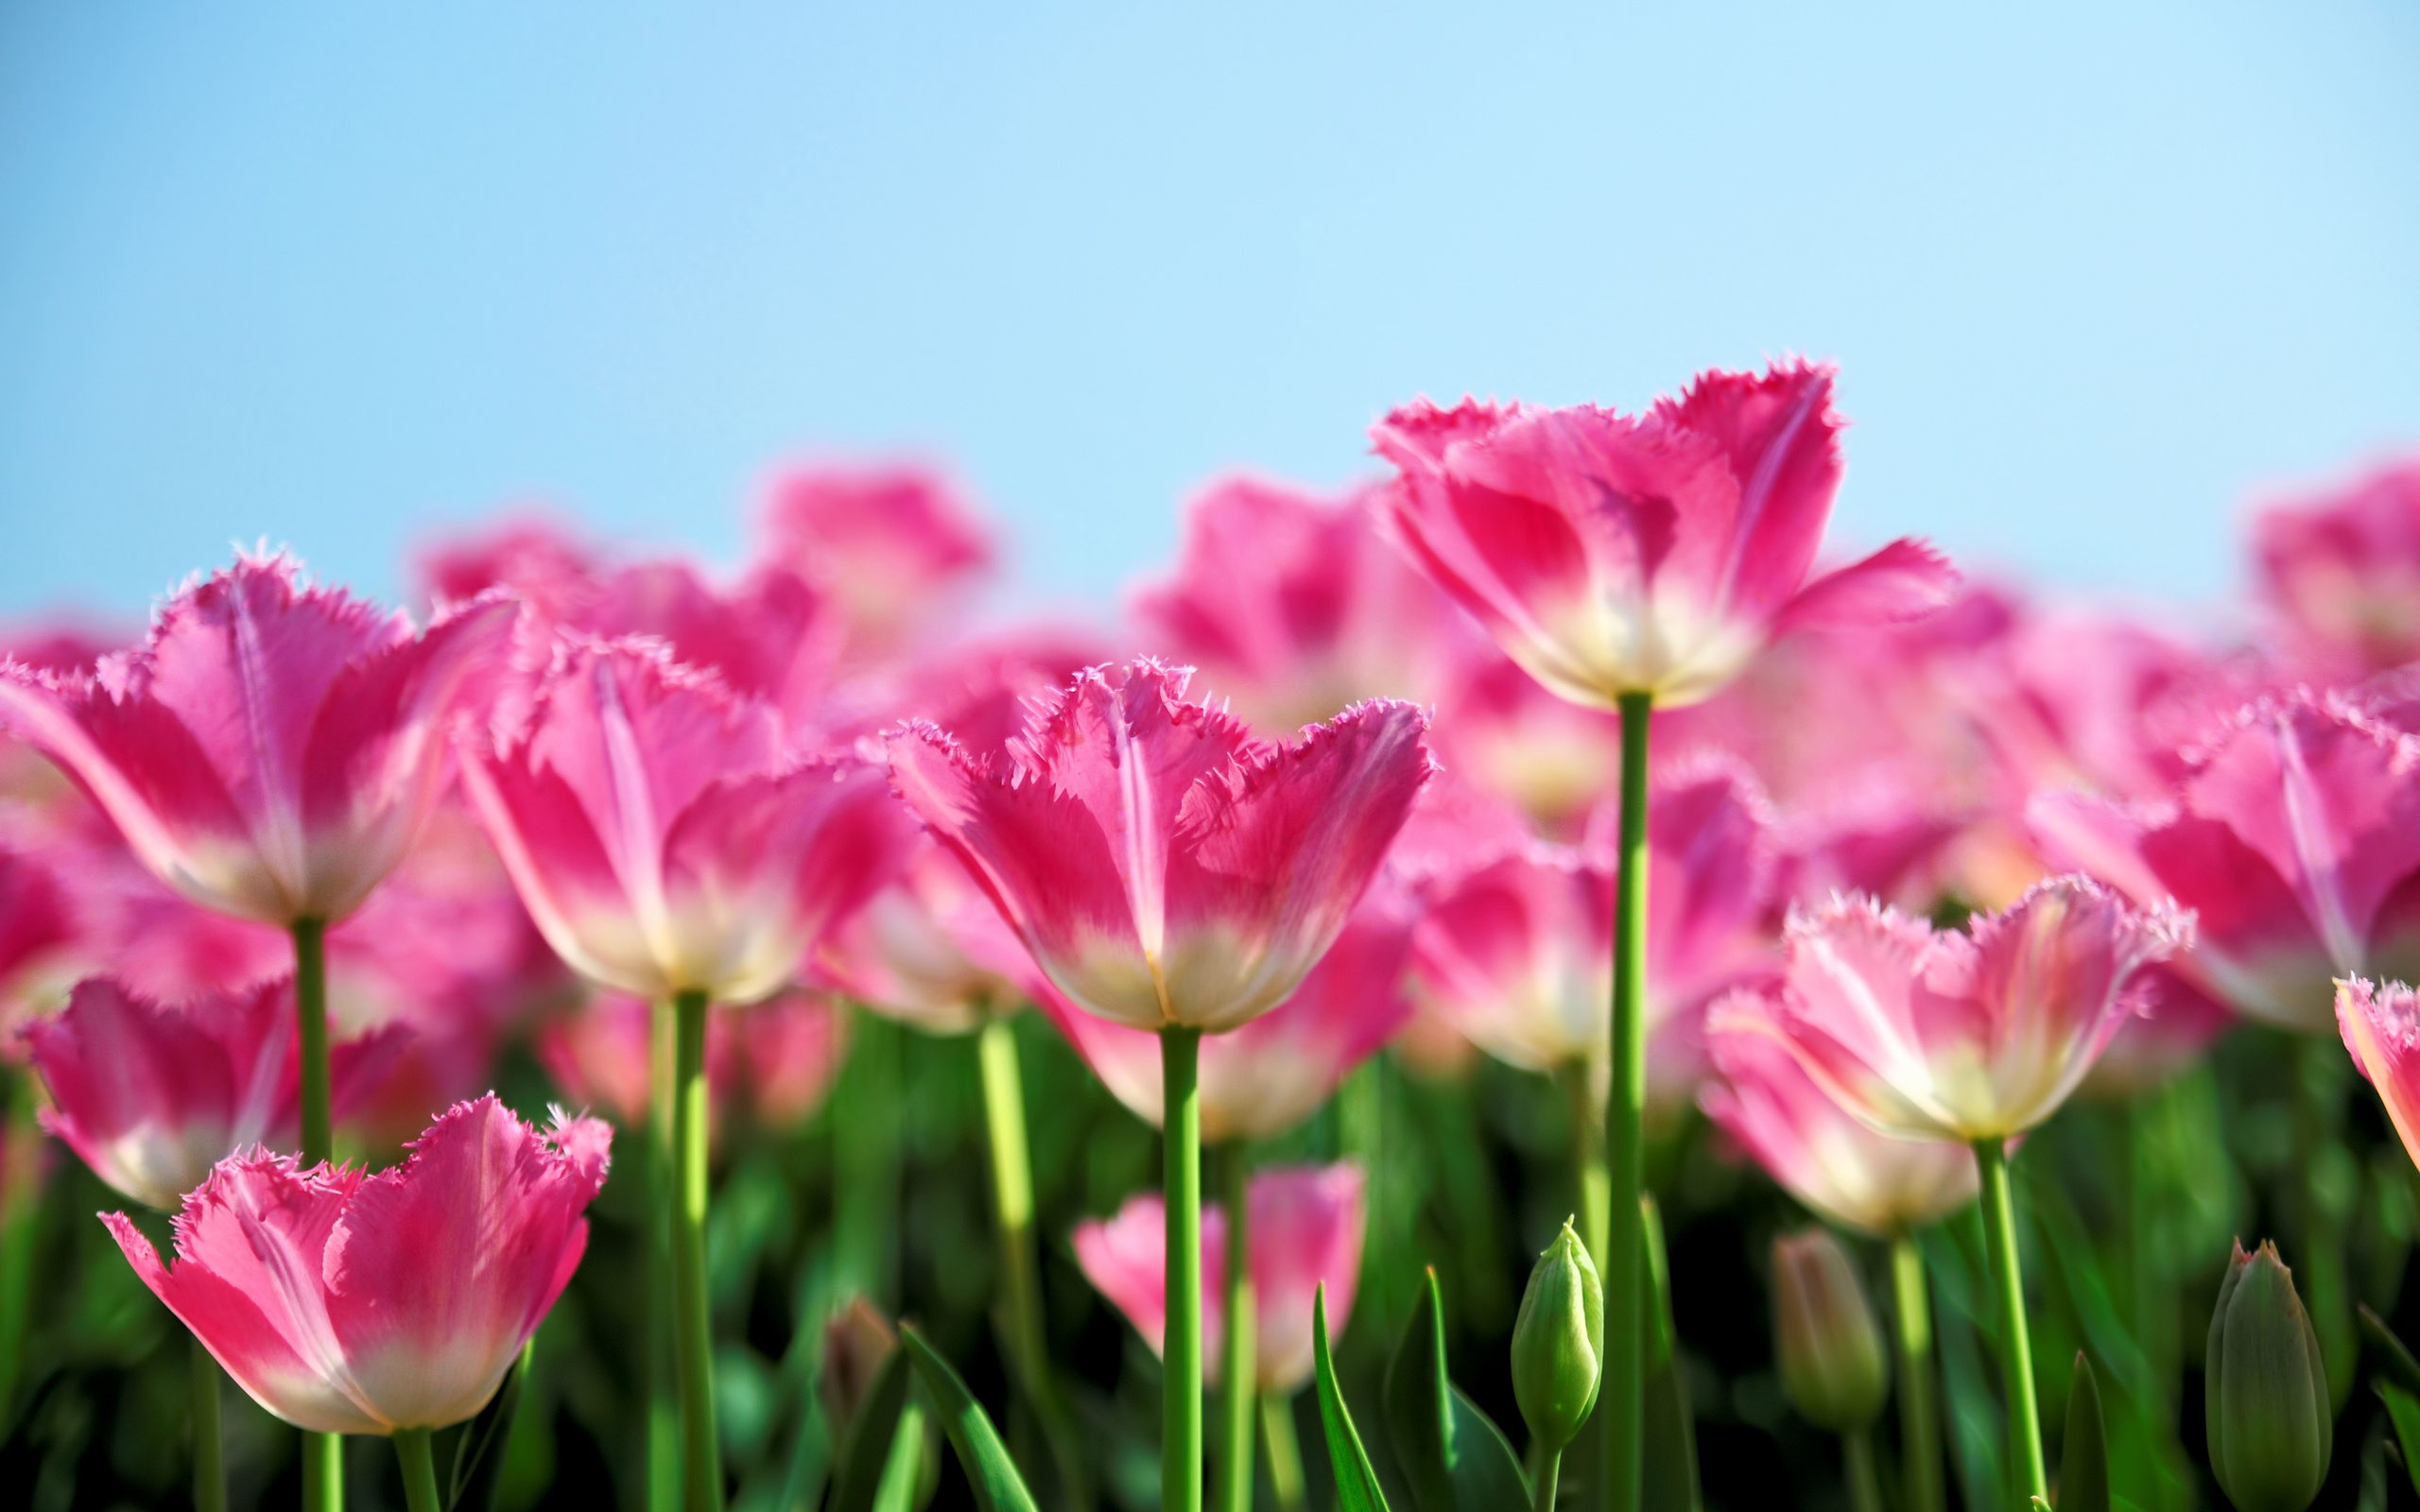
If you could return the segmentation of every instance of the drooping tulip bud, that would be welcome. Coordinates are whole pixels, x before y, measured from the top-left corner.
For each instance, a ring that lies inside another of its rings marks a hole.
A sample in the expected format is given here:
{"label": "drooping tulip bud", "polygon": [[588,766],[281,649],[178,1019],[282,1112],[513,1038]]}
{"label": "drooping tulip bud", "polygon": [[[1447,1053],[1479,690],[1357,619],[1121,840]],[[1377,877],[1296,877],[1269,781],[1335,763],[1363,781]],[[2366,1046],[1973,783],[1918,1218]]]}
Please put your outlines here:
{"label": "drooping tulip bud", "polygon": [[2290,1276],[2271,1241],[2248,1255],[2238,1242],[2220,1293],[2208,1338],[2205,1372],[2205,1403],[2209,1454],[2215,1475],[2238,1512],[2302,1512],[2316,1498],[2327,1472],[2332,1444],[2330,1399],[2319,1344]]}
{"label": "drooping tulip bud", "polygon": [[1533,1438],[1550,1453],[1571,1441],[1591,1412],[1598,1393],[1603,1347],[1604,1314],[1601,1282],[1590,1258],[1568,1220],[1534,1266],[1517,1315],[1511,1349],[1512,1378],[1517,1403]]}
{"label": "drooping tulip bud", "polygon": [[898,1346],[897,1334],[887,1318],[863,1297],[857,1297],[826,1322],[818,1390],[836,1435],[844,1435],[871,1391],[886,1360]]}
{"label": "drooping tulip bud", "polygon": [[1781,1381],[1792,1406],[1808,1421],[1837,1433],[1852,1433],[1871,1426],[1884,1405],[1888,1385],[1887,1365],[1874,1316],[1851,1257],[1828,1229],[1811,1228],[1775,1239],[1772,1249],[1774,1314]]}

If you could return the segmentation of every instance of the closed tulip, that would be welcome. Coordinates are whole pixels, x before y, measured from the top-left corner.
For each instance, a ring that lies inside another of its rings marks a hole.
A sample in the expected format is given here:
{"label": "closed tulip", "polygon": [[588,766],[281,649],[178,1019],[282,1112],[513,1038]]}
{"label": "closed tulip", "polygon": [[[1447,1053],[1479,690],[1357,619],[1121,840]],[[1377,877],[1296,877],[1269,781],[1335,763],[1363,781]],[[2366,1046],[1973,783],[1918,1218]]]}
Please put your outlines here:
{"label": "closed tulip", "polygon": [[1821,1228],[1775,1238],[1772,1251],[1776,1352],[1783,1386],[1794,1408],[1810,1422],[1837,1433],[1861,1432],[1875,1421],[1886,1400],[1889,1380],[1881,1338],[1853,1261],[1836,1238]]}
{"label": "closed tulip", "polygon": [[2328,1384],[2317,1339],[2289,1272],[2270,1242],[2251,1254],[2237,1244],[2218,1299],[2208,1337],[2204,1378],[2207,1438],[2212,1469],[2237,1512],[2302,1512],[2316,1497],[2325,1478],[2332,1452],[2333,1420]]}

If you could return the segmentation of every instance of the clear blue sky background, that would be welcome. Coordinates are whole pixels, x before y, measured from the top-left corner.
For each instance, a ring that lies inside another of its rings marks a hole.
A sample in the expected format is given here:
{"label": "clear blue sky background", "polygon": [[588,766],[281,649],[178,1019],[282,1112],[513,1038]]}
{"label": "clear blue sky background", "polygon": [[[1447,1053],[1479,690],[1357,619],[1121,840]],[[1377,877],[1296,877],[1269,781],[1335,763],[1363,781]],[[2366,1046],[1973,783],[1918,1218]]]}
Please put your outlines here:
{"label": "clear blue sky background", "polygon": [[1175,499],[1203,474],[1236,463],[1333,483],[1364,468],[1367,421],[1418,391],[1639,404],[1700,368],[1798,350],[1840,360],[1852,432],[1842,539],[1929,532],[1962,558],[2089,591],[2207,599],[2236,580],[2235,528],[2249,495],[2420,440],[2420,9],[2410,3],[1966,6],[1170,7],[496,4],[160,6],[0,1],[0,614],[77,598],[130,610],[240,538],[290,541],[325,575],[397,593],[399,552],[438,522],[546,498],[614,530],[732,556],[744,500],[770,462],[805,447],[916,445],[951,455],[1011,528],[1029,592],[1102,599],[1172,546]]}

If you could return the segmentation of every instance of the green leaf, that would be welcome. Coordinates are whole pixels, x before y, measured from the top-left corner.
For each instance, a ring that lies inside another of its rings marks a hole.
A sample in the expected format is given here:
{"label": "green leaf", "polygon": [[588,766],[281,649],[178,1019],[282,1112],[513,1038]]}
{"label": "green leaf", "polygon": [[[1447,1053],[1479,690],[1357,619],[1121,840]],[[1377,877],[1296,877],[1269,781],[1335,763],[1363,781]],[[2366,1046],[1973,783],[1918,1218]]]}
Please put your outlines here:
{"label": "green leaf", "polygon": [[923,1386],[935,1404],[943,1430],[958,1455],[982,1512],[1037,1512],[1036,1506],[996,1429],[952,1367],[926,1343],[912,1326],[902,1324],[899,1334]]}
{"label": "green leaf", "polygon": [[894,1448],[910,1382],[910,1361],[905,1349],[894,1349],[878,1369],[863,1401],[845,1429],[837,1459],[831,1512],[872,1512],[877,1501]]}
{"label": "green leaf", "polygon": [[1329,1347],[1323,1284],[1315,1293],[1313,1332],[1316,1382],[1321,1418],[1336,1482],[1340,1512],[1392,1512],[1337,1384]]}
{"label": "green leaf", "polygon": [[527,1344],[485,1408],[466,1427],[458,1442],[446,1505],[455,1512],[487,1512],[505,1460],[505,1450],[533,1357],[534,1340]]}
{"label": "green leaf", "polygon": [[1524,1504],[1530,1495],[1513,1452],[1495,1424],[1451,1383],[1447,1373],[1438,1280],[1431,1266],[1385,1381],[1383,1407],[1390,1440],[1420,1512],[1483,1512]]}
{"label": "green leaf", "polygon": [[2382,1381],[2376,1383],[2376,1389],[2385,1405],[2396,1434],[2407,1473],[2411,1475],[2415,1490],[2420,1490],[2420,1398],[2392,1383]]}
{"label": "green leaf", "polygon": [[1651,1302],[1655,1329],[1655,1351],[1643,1383],[1641,1505],[1646,1512],[1697,1512],[1702,1507],[1693,1419],[1685,1372],[1674,1344],[1676,1333],[1671,1314],[1668,1261],[1660,1211],[1651,1194],[1642,1194],[1641,1206],[1652,1294]]}
{"label": "green leaf", "polygon": [[2111,1512],[2107,1451],[2100,1400],[2095,1373],[2085,1354],[2079,1349],[2075,1358],[2073,1383],[2068,1400],[2059,1482],[2058,1512]]}
{"label": "green leaf", "polygon": [[2359,1307],[2360,1325],[2362,1332],[2377,1350],[2382,1366],[2392,1381],[2409,1397],[2420,1398],[2420,1363],[2377,1313],[2365,1304]]}

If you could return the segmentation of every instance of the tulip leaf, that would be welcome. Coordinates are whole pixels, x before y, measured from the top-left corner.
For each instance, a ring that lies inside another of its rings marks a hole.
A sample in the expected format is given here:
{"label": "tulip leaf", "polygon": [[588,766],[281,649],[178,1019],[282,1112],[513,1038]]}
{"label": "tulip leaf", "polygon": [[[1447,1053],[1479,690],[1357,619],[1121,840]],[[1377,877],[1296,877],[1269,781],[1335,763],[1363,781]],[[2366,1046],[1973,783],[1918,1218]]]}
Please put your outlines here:
{"label": "tulip leaf", "polygon": [[1693,1418],[1685,1371],[1674,1346],[1676,1332],[1671,1313],[1668,1265],[1660,1211],[1651,1194],[1642,1194],[1643,1238],[1647,1246],[1655,1348],[1644,1383],[1641,1503],[1646,1512],[1699,1512],[1701,1503]]}
{"label": "tulip leaf", "polygon": [[2420,1399],[2420,1363],[2376,1312],[2363,1303],[2359,1309],[2360,1329],[2377,1351],[2381,1366],[2395,1385],[2411,1398]]}
{"label": "tulip leaf", "polygon": [[899,1332],[905,1352],[910,1357],[919,1381],[931,1400],[982,1512],[1037,1512],[1034,1502],[995,1427],[949,1364],[928,1345],[912,1326],[903,1324]]}
{"label": "tulip leaf", "polygon": [[1333,1469],[1340,1512],[1392,1512],[1337,1383],[1329,1346],[1323,1284],[1315,1293],[1312,1332],[1317,1392],[1322,1424]]}
{"label": "tulip leaf", "polygon": [[1530,1495],[1513,1451],[1492,1420],[1451,1383],[1447,1373],[1438,1281],[1433,1267],[1428,1269],[1405,1335],[1391,1364],[1385,1384],[1383,1405],[1390,1440],[1420,1512],[1479,1512],[1525,1503]]}
{"label": "tulip leaf", "polygon": [[2083,1350],[2075,1356],[2073,1383],[2068,1400],[2059,1481],[2058,1512],[2111,1512],[2107,1450],[2101,1405],[2095,1371]]}
{"label": "tulip leaf", "polygon": [[883,1361],[856,1413],[843,1428],[834,1476],[831,1512],[872,1512],[877,1502],[897,1440],[911,1375],[909,1358],[905,1349],[894,1349]]}
{"label": "tulip leaf", "polygon": [[487,1512],[505,1461],[505,1450],[531,1365],[534,1343],[527,1343],[487,1405],[466,1426],[458,1439],[446,1504],[454,1512]]}
{"label": "tulip leaf", "polygon": [[2385,1406],[2394,1429],[2407,1472],[2411,1477],[2415,1490],[2420,1490],[2420,1399],[2394,1383],[2376,1382],[2376,1388]]}

